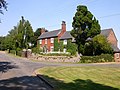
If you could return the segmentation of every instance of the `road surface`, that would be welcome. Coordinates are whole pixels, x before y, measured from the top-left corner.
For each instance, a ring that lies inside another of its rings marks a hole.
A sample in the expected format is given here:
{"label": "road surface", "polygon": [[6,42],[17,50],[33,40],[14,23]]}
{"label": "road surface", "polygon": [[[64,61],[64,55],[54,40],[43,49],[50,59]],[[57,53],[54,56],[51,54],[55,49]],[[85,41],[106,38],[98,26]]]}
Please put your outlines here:
{"label": "road surface", "polygon": [[15,57],[2,52],[0,52],[0,90],[51,90],[53,89],[36,76],[35,77],[34,72],[36,69],[48,66],[97,66],[104,67],[102,66],[109,67],[113,67],[120,68],[120,63],[113,63],[97,64],[71,64],[55,63],[38,62],[35,62],[27,59]]}

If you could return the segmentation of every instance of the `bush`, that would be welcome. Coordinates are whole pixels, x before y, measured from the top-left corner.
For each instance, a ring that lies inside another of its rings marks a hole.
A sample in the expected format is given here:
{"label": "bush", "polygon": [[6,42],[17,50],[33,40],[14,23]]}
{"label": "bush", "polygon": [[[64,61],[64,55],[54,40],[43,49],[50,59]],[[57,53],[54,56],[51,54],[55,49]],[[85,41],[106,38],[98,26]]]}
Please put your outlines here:
{"label": "bush", "polygon": [[34,47],[33,49],[32,47],[32,52],[36,54],[40,54],[41,51],[42,53],[42,49],[41,49],[38,47]]}
{"label": "bush", "polygon": [[49,56],[71,56],[68,52],[67,54],[65,53],[46,53],[48,54],[44,54],[42,55]]}
{"label": "bush", "polygon": [[113,56],[109,54],[101,54],[103,55],[95,56],[82,56],[80,62],[83,63],[94,63],[107,62],[112,62],[113,60]]}
{"label": "bush", "polygon": [[10,50],[11,55],[12,54],[15,54],[17,52],[14,50]]}
{"label": "bush", "polygon": [[73,44],[71,40],[68,40],[67,47],[66,45],[67,49],[67,52],[71,53],[71,55],[76,55],[77,50],[77,46],[74,42]]}
{"label": "bush", "polygon": [[21,56],[22,54],[22,50],[19,48],[17,48],[16,53],[16,55]]}

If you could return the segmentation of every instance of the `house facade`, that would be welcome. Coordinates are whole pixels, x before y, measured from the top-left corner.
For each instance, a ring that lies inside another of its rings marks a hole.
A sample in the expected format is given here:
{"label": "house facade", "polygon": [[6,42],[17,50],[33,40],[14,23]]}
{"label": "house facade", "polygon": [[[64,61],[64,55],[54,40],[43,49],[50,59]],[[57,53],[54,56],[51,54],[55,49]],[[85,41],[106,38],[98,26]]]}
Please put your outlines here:
{"label": "house facade", "polygon": [[116,62],[120,62],[120,49],[118,47],[118,41],[112,28],[108,29],[105,29],[101,31],[101,34],[105,36],[107,39],[110,44],[111,42],[111,46],[114,52],[113,51],[114,55],[114,59]]}
{"label": "house facade", "polygon": [[[70,31],[66,31],[66,25],[65,21],[62,21],[61,28],[62,29],[54,30],[49,32],[45,32],[45,29],[43,29],[41,30],[41,34],[38,38],[38,42],[40,46],[40,47],[44,49],[44,52],[53,52],[54,50],[54,39],[57,38],[58,40],[58,42],[63,41],[63,45],[67,45],[67,41],[71,39],[73,43],[74,41],[75,43],[75,41],[71,34],[70,35]],[[110,44],[111,42],[112,49],[113,47],[114,55],[114,59],[116,62],[120,62],[120,50],[117,45],[118,43],[118,41],[112,28],[108,29],[101,30],[101,35],[104,35],[107,39]],[[66,52],[66,49],[64,48],[63,52]]]}
{"label": "house facade", "polygon": [[[49,32],[45,32],[45,30],[43,29],[41,30],[41,34],[38,38],[38,43],[39,43],[41,48],[43,48],[45,52],[53,52],[54,50],[54,39],[57,38],[59,43],[60,40],[63,40],[63,44],[66,44],[67,43],[67,39],[69,39],[66,37],[62,37],[67,35],[68,37],[69,35],[69,38],[73,38],[70,34],[70,32],[67,32],[66,29],[66,25],[65,21],[62,21],[61,28],[62,29],[54,30]],[[62,39],[64,38],[64,40]]]}

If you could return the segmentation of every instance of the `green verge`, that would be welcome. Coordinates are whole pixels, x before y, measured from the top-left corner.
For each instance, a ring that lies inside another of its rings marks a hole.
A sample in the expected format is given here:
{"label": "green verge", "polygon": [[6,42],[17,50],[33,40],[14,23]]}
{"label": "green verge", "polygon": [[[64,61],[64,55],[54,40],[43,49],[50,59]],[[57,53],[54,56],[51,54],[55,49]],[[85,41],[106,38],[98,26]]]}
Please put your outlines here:
{"label": "green verge", "polygon": [[38,70],[39,73],[52,84],[55,88],[55,90],[120,90],[120,67],[101,67],[89,66],[85,66],[83,67],[46,67]]}

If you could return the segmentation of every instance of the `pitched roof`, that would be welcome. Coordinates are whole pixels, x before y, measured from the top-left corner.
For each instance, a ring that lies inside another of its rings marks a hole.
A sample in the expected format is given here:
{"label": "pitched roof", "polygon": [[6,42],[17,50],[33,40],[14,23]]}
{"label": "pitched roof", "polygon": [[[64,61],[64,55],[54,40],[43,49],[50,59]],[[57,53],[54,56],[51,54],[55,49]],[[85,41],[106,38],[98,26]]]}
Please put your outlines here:
{"label": "pitched roof", "polygon": [[72,39],[73,37],[70,33],[70,31],[66,31],[60,38],[61,40],[66,39]]}
{"label": "pitched roof", "polygon": [[40,35],[38,38],[39,39],[47,38],[54,37],[58,36],[58,35],[61,30],[60,28],[59,30],[49,31],[51,32],[46,32]]}
{"label": "pitched roof", "polygon": [[110,32],[114,30],[111,28],[109,29],[107,29],[101,30],[101,35],[103,35],[107,38],[108,37]]}
{"label": "pitched roof", "polygon": [[120,50],[117,46],[113,45],[111,45],[112,48],[114,52],[120,52]]}

